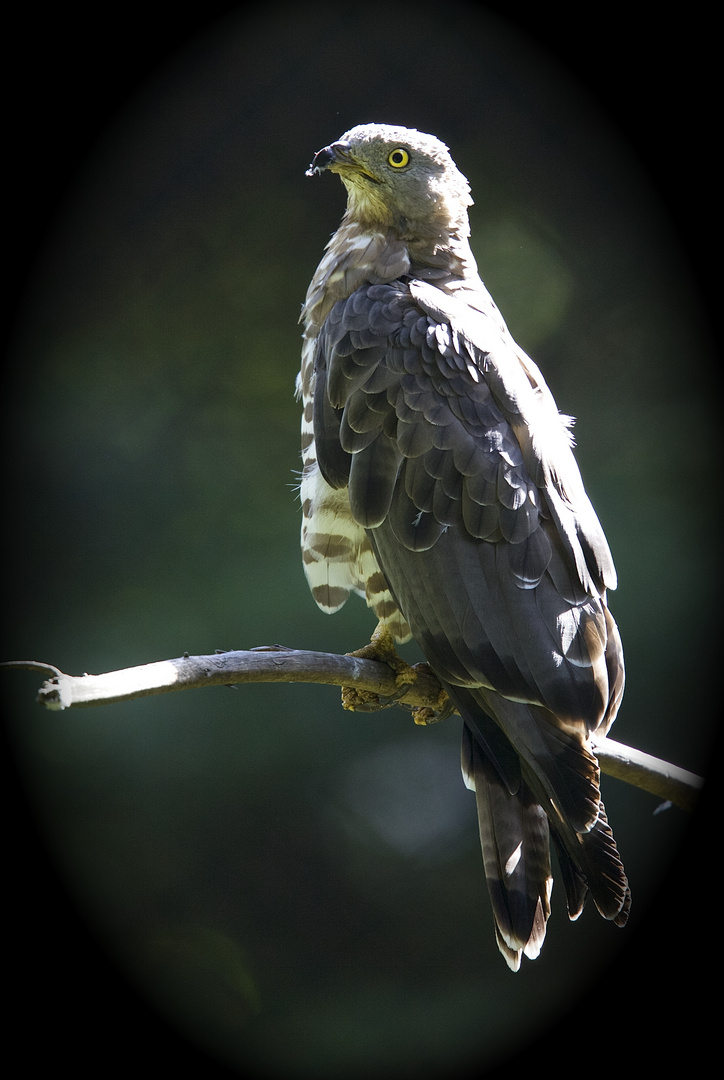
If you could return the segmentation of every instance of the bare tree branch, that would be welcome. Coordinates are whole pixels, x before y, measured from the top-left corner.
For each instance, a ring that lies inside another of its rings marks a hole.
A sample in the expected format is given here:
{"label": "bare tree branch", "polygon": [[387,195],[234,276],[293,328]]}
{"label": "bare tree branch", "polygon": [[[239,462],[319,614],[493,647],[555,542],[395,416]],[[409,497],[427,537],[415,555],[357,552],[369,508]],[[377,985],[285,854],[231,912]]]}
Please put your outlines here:
{"label": "bare tree branch", "polygon": [[[359,711],[373,711],[392,703],[410,708],[417,724],[434,723],[447,698],[435,676],[425,663],[414,666],[416,680],[402,692],[392,670],[384,663],[351,655],[341,655],[290,649],[275,645],[244,651],[233,651],[197,656],[186,656],[96,675],[69,676],[50,664],[34,661],[12,661],[4,663],[0,667],[38,670],[49,676],[38,692],[37,701],[49,710],[94,706],[176,691],[212,686],[266,682],[313,683],[353,689],[353,698],[343,698],[346,707]],[[608,739],[602,739],[594,745],[601,771],[649,792],[688,811],[692,810],[703,784],[701,777],[637,750]]]}
{"label": "bare tree branch", "polygon": [[608,738],[593,744],[602,772],[631,784],[678,806],[686,811],[693,811],[699,794],[704,784],[704,778],[662,760]]}

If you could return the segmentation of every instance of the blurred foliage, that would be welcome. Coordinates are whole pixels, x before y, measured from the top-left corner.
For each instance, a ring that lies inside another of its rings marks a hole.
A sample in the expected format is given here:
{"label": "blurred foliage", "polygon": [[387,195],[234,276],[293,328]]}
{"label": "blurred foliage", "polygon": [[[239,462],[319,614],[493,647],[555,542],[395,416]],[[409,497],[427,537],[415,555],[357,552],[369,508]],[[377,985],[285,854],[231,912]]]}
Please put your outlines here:
{"label": "blurred foliage", "polygon": [[[582,471],[613,548],[621,584],[611,601],[626,645],[629,682],[615,737],[692,769],[706,768],[710,714],[703,647],[714,509],[702,463],[718,453],[708,382],[709,346],[681,253],[634,154],[584,91],[528,40],[471,5],[385,6],[386,33],[374,34],[359,10],[270,6],[229,16],[158,69],[99,136],[44,247],[26,295],[7,380],[9,555],[7,655],[48,660],[73,673],[107,670],[171,656],[270,643],[343,652],[363,644],[374,624],[355,600],[333,620],[319,614],[305,586],[298,549],[298,406],[292,397],[300,344],[297,321],[306,286],[344,206],[335,178],[303,179],[313,153],[354,124],[374,120],[415,126],[443,137],[473,186],[472,241],[484,277],[517,338],[542,366],[562,411],[574,413]],[[685,826],[677,810],[654,816],[651,797],[607,781],[604,795],[636,897],[631,926],[623,935],[588,911],[569,927],[559,886],[543,957],[514,979],[497,956],[480,862],[473,801],[460,782],[457,724],[417,730],[401,710],[355,718],[341,712],[335,691],[281,685],[178,695],[51,718],[31,703],[37,676],[17,676],[9,699],[18,762],[52,848],[83,914],[142,993],[212,1059],[285,1077],[445,1072],[471,1059],[488,1066],[532,1039],[580,997],[640,926]],[[409,57],[435,56],[435,78],[426,63],[399,64],[402,39]]]}

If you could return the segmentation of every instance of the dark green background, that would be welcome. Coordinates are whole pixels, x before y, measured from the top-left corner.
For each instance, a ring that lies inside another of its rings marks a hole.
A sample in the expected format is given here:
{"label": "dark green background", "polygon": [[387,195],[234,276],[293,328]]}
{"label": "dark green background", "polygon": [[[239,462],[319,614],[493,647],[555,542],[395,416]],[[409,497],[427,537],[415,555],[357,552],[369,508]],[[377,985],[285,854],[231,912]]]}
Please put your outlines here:
{"label": "dark green background", "polygon": [[[472,243],[484,278],[516,337],[541,365],[562,411],[575,414],[579,463],[614,552],[621,584],[610,600],[627,649],[628,685],[614,737],[698,772],[707,769],[711,718],[707,642],[718,470],[710,344],[686,257],[636,148],[572,73],[519,28],[471,5],[392,5],[350,10],[319,5],[240,10],[185,40],[107,114],[59,207],[25,293],[8,374],[7,656],[47,660],[72,673],[97,672],[179,655],[272,643],[344,653],[366,642],[374,621],[356,599],[334,619],[320,614],[306,589],[298,548],[298,406],[292,395],[300,342],[297,318],[308,282],[345,205],[337,178],[304,179],[313,152],[359,122],[377,121],[418,127],[442,137],[473,186]],[[445,1074],[471,1063],[490,1068],[528,1045],[583,1000],[599,1022],[598,982],[653,932],[648,910],[684,834],[686,815],[616,781],[604,780],[604,796],[635,895],[630,928],[619,932],[589,911],[569,926],[559,884],[544,953],[514,978],[496,951],[478,846],[474,805],[459,776],[459,722],[418,730],[401,709],[367,717],[342,713],[336,690],[283,685],[201,691],[58,715],[32,704],[38,676],[6,673],[12,745],[30,803],[78,910],[132,987],[213,1063],[289,1077]],[[66,983],[42,949],[43,914],[36,915],[20,950],[38,985]],[[88,984],[74,1023],[95,1006],[121,1042],[125,1020]],[[56,134],[63,120],[48,82],[44,123]],[[50,158],[43,178],[50,188],[66,176]],[[91,81],[78,98],[98,123]],[[689,901],[684,886],[670,901],[681,919]],[[573,49],[580,64],[588,36],[582,31]]]}

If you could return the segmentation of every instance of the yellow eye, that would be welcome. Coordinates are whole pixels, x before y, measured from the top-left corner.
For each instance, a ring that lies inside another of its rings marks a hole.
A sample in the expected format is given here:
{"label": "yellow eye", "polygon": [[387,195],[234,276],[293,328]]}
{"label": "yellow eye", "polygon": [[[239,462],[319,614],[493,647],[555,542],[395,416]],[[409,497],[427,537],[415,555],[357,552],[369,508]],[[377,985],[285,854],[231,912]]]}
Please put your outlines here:
{"label": "yellow eye", "polygon": [[405,167],[409,162],[410,159],[408,151],[402,147],[398,147],[390,152],[388,156],[388,162],[393,168],[400,169]]}

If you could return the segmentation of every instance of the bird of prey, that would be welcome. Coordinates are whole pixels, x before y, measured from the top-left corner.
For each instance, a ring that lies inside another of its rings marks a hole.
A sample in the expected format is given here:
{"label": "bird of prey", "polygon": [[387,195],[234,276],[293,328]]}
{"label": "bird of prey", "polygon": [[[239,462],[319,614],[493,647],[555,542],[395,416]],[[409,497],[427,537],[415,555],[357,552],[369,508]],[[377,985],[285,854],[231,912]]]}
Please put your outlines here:
{"label": "bird of prey", "polygon": [[379,621],[378,639],[415,640],[463,720],[462,766],[465,783],[476,792],[481,845],[499,949],[512,970],[538,955],[545,936],[552,887],[550,839],[557,852],[569,916],[577,919],[589,891],[601,916],[623,926],[631,903],[628,884],[600,796],[599,769],[590,738],[606,734],[618,711],[624,684],[623,646],[606,601],[617,580],[609,547],[583,485],[572,449],[571,418],[561,415],[539,369],[514,340],[477,272],[469,241],[470,188],[444,144],[435,137],[402,127],[365,123],[318,151],[306,175],[337,172],[347,191],[347,209],[311,281],[303,309],[304,341],[297,390],[302,399],[302,559],[313,597],[324,612],[337,612],[353,590],[363,596]]}

